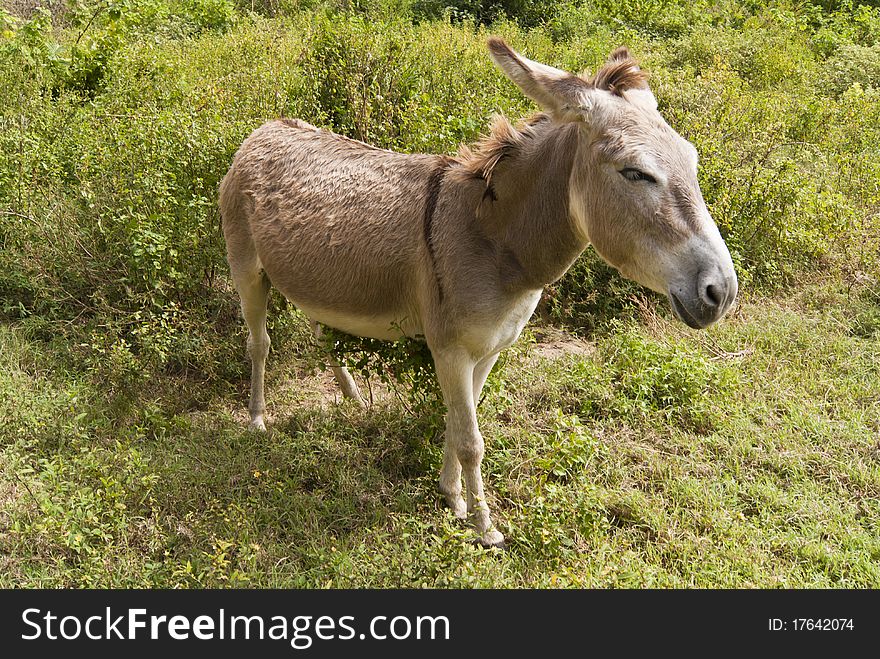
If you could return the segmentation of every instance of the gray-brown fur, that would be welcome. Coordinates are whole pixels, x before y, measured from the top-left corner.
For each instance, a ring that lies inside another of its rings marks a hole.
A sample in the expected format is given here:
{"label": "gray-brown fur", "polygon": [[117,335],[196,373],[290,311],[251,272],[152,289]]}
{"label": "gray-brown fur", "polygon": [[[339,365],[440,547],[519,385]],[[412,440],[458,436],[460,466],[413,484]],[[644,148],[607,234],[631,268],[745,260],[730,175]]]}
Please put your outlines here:
{"label": "gray-brown fur", "polygon": [[[303,122],[283,120],[261,126],[242,146],[220,190],[227,244],[246,252],[250,244],[271,283],[296,304],[342,309],[357,314],[391,313],[405,327],[415,322],[421,335],[439,332],[444,322],[430,306],[440,289],[457,292],[443,302],[460,313],[471,314],[475,300],[491,300],[496,286],[515,292],[554,282],[586,245],[571,243],[564,186],[570,169],[573,144],[548,123],[518,143],[517,158],[488,157],[493,162],[484,175],[495,178],[495,201],[483,197],[484,180],[468,179],[474,160],[450,160],[443,157],[392,153],[315,128]],[[550,192],[544,197],[529,194],[536,188]],[[427,207],[431,230],[425,230]],[[509,144],[500,151],[514,152]]]}
{"label": "gray-brown fur", "polygon": [[[249,330],[248,349],[252,362],[251,425],[264,429],[264,368],[270,340],[266,330],[266,301],[270,283],[314,320],[350,333],[385,339],[422,335],[431,351],[448,410],[446,440],[440,488],[457,516],[470,515],[482,544],[500,544],[502,537],[491,523],[480,470],[484,446],[474,412],[480,391],[500,351],[515,341],[538,301],[542,288],[562,276],[588,243],[624,274],[668,296],[676,314],[693,327],[703,327],[720,318],[733,302],[737,288],[731,260],[698,190],[695,151],[661,119],[644,75],[625,50],[617,50],[594,78],[585,79],[524,58],[497,39],[489,39],[490,53],[501,69],[545,110],[517,128],[497,117],[488,136],[472,147],[462,147],[457,157],[393,153],[290,119],[272,121],[258,128],[244,141],[220,187],[220,203],[230,267]],[[333,367],[346,396],[360,400],[356,385],[344,368]],[[462,496],[461,477],[466,483],[467,502]]]}
{"label": "gray-brown fur", "polygon": [[251,244],[272,284],[293,301],[345,309],[370,315],[378,310],[404,313],[413,301],[405,293],[411,279],[425,276],[411,256],[424,250],[421,237],[421,212],[427,176],[443,161],[441,157],[394,154],[317,129],[305,123],[286,120],[268,123],[253,133],[238,151],[229,175],[221,187],[221,206],[227,197],[239,197],[238,205],[245,211],[239,216],[224,207],[224,230],[228,241],[241,245]]}

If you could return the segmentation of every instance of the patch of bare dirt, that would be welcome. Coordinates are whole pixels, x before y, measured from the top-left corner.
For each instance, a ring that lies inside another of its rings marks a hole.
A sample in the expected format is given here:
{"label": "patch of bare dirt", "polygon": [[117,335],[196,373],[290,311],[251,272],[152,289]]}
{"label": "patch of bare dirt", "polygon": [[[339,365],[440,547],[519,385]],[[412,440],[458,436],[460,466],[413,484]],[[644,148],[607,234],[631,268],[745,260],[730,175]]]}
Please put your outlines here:
{"label": "patch of bare dirt", "polygon": [[587,355],[594,353],[595,346],[591,343],[557,328],[549,327],[541,327],[534,331],[536,342],[530,349],[530,355],[547,359],[558,359],[568,354]]}
{"label": "patch of bare dirt", "polygon": [[[343,402],[344,398],[330,368],[314,371],[305,368],[293,367],[287,376],[273,382],[267,381],[267,397],[271,400],[266,416],[267,425],[274,421],[273,411],[283,410],[286,406],[297,405],[329,409]],[[534,329],[535,343],[528,348],[528,359],[543,359],[556,360],[568,355],[591,355],[595,350],[594,344],[558,328],[542,326]],[[384,401],[399,395],[376,377],[371,378],[370,383],[355,374],[355,379],[367,403]],[[247,406],[247,392],[232,408],[232,417],[245,427],[249,421]]]}
{"label": "patch of bare dirt", "polygon": [[337,404],[342,398],[342,394],[330,370],[326,369],[312,374],[301,374],[284,384],[285,388],[289,387],[297,392],[297,398],[309,404],[322,408]]}
{"label": "patch of bare dirt", "polygon": [[[316,372],[305,372],[299,373],[283,384],[284,388],[295,392],[295,398],[302,403],[324,409],[338,404],[345,400],[330,367]],[[395,394],[376,376],[367,381],[358,375],[353,373],[354,378],[363,397],[368,405],[391,397]]]}

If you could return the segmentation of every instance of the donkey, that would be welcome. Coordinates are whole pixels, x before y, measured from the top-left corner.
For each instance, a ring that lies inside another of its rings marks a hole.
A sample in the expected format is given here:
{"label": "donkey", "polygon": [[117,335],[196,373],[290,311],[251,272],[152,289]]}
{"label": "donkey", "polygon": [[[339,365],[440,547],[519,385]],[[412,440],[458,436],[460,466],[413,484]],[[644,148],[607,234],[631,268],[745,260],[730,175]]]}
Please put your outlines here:
{"label": "donkey", "polygon": [[[431,352],[447,409],[444,456],[439,488],[456,517],[470,519],[482,546],[502,546],[504,537],[493,525],[480,471],[484,445],[475,414],[481,390],[501,350],[512,345],[531,316],[546,285],[559,279],[588,245],[625,276],[668,297],[675,315],[692,328],[704,328],[721,318],[733,303],[739,289],[731,256],[706,207],[697,182],[697,150],[663,121],[643,73],[625,48],[618,48],[594,77],[578,76],[525,58],[494,36],[487,41],[491,57],[509,79],[545,110],[516,127],[497,115],[489,133],[471,148],[462,146],[456,156],[394,153],[328,132],[296,119],[273,120],[256,129],[241,145],[220,187],[220,206],[231,272],[249,332],[247,348],[253,365],[249,409],[252,428],[265,430],[264,371],[270,340],[266,330],[267,296],[272,284],[311,319],[350,334],[389,340],[406,336],[423,338]],[[332,367],[344,394],[360,401],[358,388],[344,367]]]}

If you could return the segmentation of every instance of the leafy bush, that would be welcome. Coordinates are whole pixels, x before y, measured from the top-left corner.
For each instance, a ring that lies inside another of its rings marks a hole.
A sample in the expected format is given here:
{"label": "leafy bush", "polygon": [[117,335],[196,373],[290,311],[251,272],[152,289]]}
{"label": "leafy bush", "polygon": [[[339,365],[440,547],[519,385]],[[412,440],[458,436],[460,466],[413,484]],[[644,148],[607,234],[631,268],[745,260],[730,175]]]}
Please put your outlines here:
{"label": "leafy bush", "polygon": [[413,4],[413,13],[419,19],[438,19],[446,15],[454,20],[463,21],[472,20],[479,24],[487,25],[504,18],[512,19],[524,27],[533,27],[541,24],[552,18],[561,5],[547,0],[415,0]]}
{"label": "leafy bush", "polygon": [[[777,285],[789,282],[800,271],[850,260],[842,257],[859,230],[860,219],[871,215],[875,204],[865,190],[853,195],[850,167],[861,167],[860,159],[853,157],[852,145],[838,133],[841,127],[857,122],[855,132],[865,137],[876,132],[869,119],[877,111],[873,100],[863,97],[857,101],[860,117],[852,116],[854,98],[839,102],[824,95],[816,85],[819,69],[805,44],[780,32],[760,30],[753,41],[743,38],[731,58],[723,59],[714,44],[733,35],[723,33],[708,42],[696,34],[667,55],[671,70],[661,66],[654,80],[663,112],[683,135],[695,143],[700,154],[700,181],[706,201],[728,242],[744,284]],[[779,76],[796,62],[797,74]],[[872,257],[866,255],[857,267],[868,267]]]}
{"label": "leafy bush", "polygon": [[605,366],[614,384],[615,398],[613,405],[617,412],[626,415],[651,415],[659,413],[665,421],[673,420],[683,426],[703,431],[710,429],[716,420],[714,410],[724,408],[714,403],[735,385],[735,371],[707,360],[691,344],[683,342],[667,343],[651,340],[638,331],[623,329],[601,343]]}
{"label": "leafy bush", "polygon": [[575,328],[578,333],[590,336],[613,321],[633,312],[633,299],[643,290],[636,284],[619,276],[615,270],[605,262],[589,247],[586,252],[578,259],[564,277],[547,289],[546,314],[548,320]]}
{"label": "leafy bush", "polygon": [[320,342],[323,354],[319,355],[319,362],[324,366],[331,364],[340,364],[367,379],[377,375],[381,382],[393,389],[410,410],[422,413],[437,413],[443,397],[436,379],[433,360],[425,342],[403,338],[392,342],[354,337],[330,328],[325,328]]}
{"label": "leafy bush", "polygon": [[[453,153],[459,142],[474,140],[495,111],[517,119],[535,109],[486,57],[485,36],[500,33],[530,57],[570,70],[594,69],[614,47],[626,41],[650,72],[663,114],[701,153],[700,180],[708,206],[729,244],[744,288],[781,286],[816,268],[877,275],[878,262],[880,102],[876,88],[878,10],[866,6],[829,12],[780,3],[685,4],[668,1],[511,6],[490,30],[471,22],[425,21],[415,24],[387,13],[392,3],[361,3],[347,7],[278,6],[288,17],[269,20],[245,14],[227,0],[126,0],[114,3],[78,2],[61,19],[39,11],[26,21],[1,13],[0,85],[6,92],[0,111],[0,310],[7,318],[26,319],[47,336],[67,335],[96,369],[105,354],[129,355],[134,370],[166,369],[211,378],[243,374],[242,329],[227,272],[216,204],[216,188],[240,142],[260,123],[276,116],[295,116],[381,146],[407,151]],[[550,292],[547,309],[554,320],[568,319],[586,330],[621,313],[636,290],[588,252]],[[273,335],[282,342],[298,332],[289,314],[273,315]]]}
{"label": "leafy bush", "polygon": [[[265,90],[266,68],[258,65],[252,72],[236,70],[236,65],[251,58],[285,57],[300,44],[295,38],[278,45],[285,54],[267,52],[252,41],[240,48],[232,60],[217,59],[206,42],[199,43],[200,55],[189,59],[194,43],[176,45],[172,42],[159,51],[149,42],[126,47],[106,61],[103,88],[94,97],[77,88],[57,88],[51,77],[32,77],[16,87],[20,93],[0,110],[10,130],[3,132],[4,148],[0,179],[0,201],[7,210],[0,218],[0,233],[7,247],[0,256],[5,268],[0,280],[6,314],[61,320],[77,319],[98,326],[130,348],[143,364],[209,373],[239,362],[223,354],[233,346],[216,333],[236,326],[236,303],[227,282],[215,191],[237,145],[258,122],[253,117],[278,114],[280,107],[269,110]],[[21,79],[17,60],[26,52],[22,49],[5,61],[0,77],[13,84]],[[206,58],[227,67],[227,83],[202,78]],[[294,84],[289,77],[277,76],[275,84]]]}
{"label": "leafy bush", "polygon": [[839,95],[854,85],[877,88],[880,84],[880,44],[869,46],[863,46],[855,44],[845,44],[835,51],[833,55],[826,60],[822,77],[825,88],[833,94]]}

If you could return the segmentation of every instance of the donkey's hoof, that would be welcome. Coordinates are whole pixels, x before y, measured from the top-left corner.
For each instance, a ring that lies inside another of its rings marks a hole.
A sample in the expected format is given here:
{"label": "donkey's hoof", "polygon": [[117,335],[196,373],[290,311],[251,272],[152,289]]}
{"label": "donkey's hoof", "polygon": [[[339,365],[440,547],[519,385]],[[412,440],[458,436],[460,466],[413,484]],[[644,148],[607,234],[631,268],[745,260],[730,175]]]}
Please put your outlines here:
{"label": "donkey's hoof", "polygon": [[506,547],[503,534],[493,528],[486,531],[477,539],[477,543],[484,548],[493,548],[505,549]]}
{"label": "donkey's hoof", "polygon": [[253,418],[247,427],[251,430],[262,432],[266,432],[266,426],[262,415],[258,415]]}

